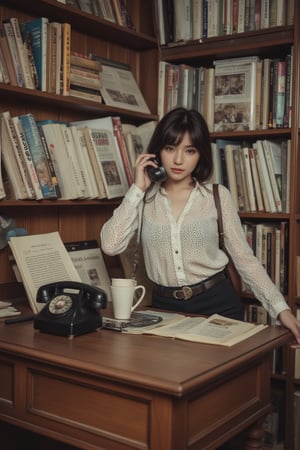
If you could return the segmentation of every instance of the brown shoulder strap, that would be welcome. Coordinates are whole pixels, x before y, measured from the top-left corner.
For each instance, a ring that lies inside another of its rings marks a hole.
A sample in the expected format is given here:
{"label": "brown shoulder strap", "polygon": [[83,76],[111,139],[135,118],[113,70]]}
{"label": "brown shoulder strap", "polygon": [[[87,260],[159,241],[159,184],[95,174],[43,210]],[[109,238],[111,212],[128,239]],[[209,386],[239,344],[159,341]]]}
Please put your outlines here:
{"label": "brown shoulder strap", "polygon": [[213,193],[215,204],[217,211],[218,232],[219,234],[219,247],[223,249],[224,247],[224,235],[223,224],[221,208],[220,199],[219,193],[218,184],[213,184]]}

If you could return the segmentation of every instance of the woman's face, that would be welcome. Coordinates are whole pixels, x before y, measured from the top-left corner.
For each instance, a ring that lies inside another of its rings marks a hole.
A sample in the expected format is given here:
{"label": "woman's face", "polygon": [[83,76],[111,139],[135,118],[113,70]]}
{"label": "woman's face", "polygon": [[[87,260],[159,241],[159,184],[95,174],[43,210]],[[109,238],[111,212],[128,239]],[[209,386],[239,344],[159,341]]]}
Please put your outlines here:
{"label": "woman's face", "polygon": [[196,167],[198,163],[200,158],[200,154],[198,150],[192,145],[189,134],[185,133],[182,140],[179,144],[175,145],[171,145],[165,146],[162,150],[160,154],[161,161],[166,171],[169,178],[175,181],[181,181],[187,178],[192,179],[192,174]]}

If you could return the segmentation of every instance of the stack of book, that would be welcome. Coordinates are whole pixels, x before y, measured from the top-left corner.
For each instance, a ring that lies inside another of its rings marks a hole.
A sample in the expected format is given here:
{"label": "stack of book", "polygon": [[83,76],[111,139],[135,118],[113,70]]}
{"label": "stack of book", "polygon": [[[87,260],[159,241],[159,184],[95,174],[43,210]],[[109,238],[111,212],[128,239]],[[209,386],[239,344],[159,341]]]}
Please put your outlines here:
{"label": "stack of book", "polygon": [[290,207],[290,140],[259,140],[253,143],[242,142],[217,139],[212,147],[214,164],[214,172],[210,181],[223,184],[228,187],[231,193],[237,209],[241,212],[252,212],[289,213]]}
{"label": "stack of book", "polygon": [[170,43],[228,35],[293,24],[294,16],[294,0],[262,0],[258,2],[240,0],[228,1],[224,2],[201,0],[194,1],[184,0],[173,1],[155,0],[157,27],[160,41],[160,45],[166,45]]}
{"label": "stack of book", "polygon": [[131,29],[135,29],[132,19],[127,9],[126,0],[63,0],[59,0],[60,2],[72,7],[80,10],[85,13],[93,15],[109,21],[113,23],[117,23],[118,25],[125,26]]}
{"label": "stack of book", "polygon": [[70,81],[70,56],[71,26],[67,23],[50,22],[47,18],[41,17],[22,23],[16,18],[12,17],[2,21],[2,28],[0,31],[0,81],[29,89],[37,89],[56,94],[69,95]]}
{"label": "stack of book", "polygon": [[76,52],[71,52],[70,59],[70,96],[95,101],[101,103],[102,99],[100,91],[101,85],[101,73],[102,67],[101,62],[94,60],[87,55]]}
{"label": "stack of book", "polygon": [[197,109],[204,116],[210,130],[215,132],[234,131],[244,131],[260,129],[291,127],[292,92],[291,85],[293,47],[290,53],[284,58],[267,58],[261,59],[256,56],[229,59],[215,61],[213,67],[194,67],[183,64],[178,65],[162,61],[159,64],[158,95],[158,112],[160,117],[173,108],[180,106]]}
{"label": "stack of book", "polygon": [[7,111],[0,114],[1,137],[0,148],[2,147],[1,161],[3,166],[0,179],[0,198],[13,199],[97,199],[122,197],[133,181],[133,168],[137,154],[146,149],[156,123],[150,122],[137,126],[122,123],[119,117],[106,117],[69,123],[63,123],[50,120],[36,121],[33,115],[29,114],[14,117]]}

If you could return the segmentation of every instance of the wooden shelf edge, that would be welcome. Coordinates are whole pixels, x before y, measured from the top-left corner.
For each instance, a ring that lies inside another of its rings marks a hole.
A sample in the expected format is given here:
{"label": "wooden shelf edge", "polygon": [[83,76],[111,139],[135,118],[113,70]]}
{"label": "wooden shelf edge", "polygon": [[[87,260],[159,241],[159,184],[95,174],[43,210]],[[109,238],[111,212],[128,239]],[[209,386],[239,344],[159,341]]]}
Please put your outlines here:
{"label": "wooden shelf edge", "polygon": [[63,4],[55,0],[42,0],[31,2],[20,0],[2,0],[1,4],[11,8],[15,7],[22,11],[29,12],[36,17],[41,16],[47,17],[51,20],[57,20],[61,22],[68,22],[75,29],[85,33],[120,45],[129,47],[136,50],[143,50],[157,47],[157,40],[154,36],[150,36],[113,23]]}
{"label": "wooden shelf edge", "polygon": [[115,199],[97,199],[89,200],[85,199],[63,200],[57,199],[49,200],[45,199],[39,200],[0,200],[1,207],[22,207],[26,208],[31,207],[44,207],[42,206],[51,207],[64,207],[68,206],[75,207],[100,206],[98,205],[107,206],[112,206],[114,207],[119,205],[121,201],[120,197]]}
{"label": "wooden shelf edge", "polygon": [[192,61],[196,59],[209,57],[210,60],[217,59],[226,59],[230,57],[246,56],[255,54],[259,54],[263,52],[267,49],[277,49],[278,53],[278,47],[290,46],[293,42],[293,26],[285,26],[283,27],[277,27],[244,33],[208,38],[201,40],[184,42],[177,44],[161,47],[161,59],[165,61],[175,62]]}
{"label": "wooden shelf edge", "polygon": [[30,104],[41,104],[53,107],[75,111],[83,111],[84,113],[88,113],[92,116],[97,116],[99,117],[111,115],[118,115],[125,119],[137,121],[141,123],[150,120],[158,120],[158,116],[154,114],[149,114],[137,112],[129,110],[112,107],[103,103],[99,103],[77,98],[70,96],[55,95],[37,90],[33,90],[0,83],[0,93],[2,100],[6,97],[9,97],[10,102],[14,97],[19,101],[30,102]]}

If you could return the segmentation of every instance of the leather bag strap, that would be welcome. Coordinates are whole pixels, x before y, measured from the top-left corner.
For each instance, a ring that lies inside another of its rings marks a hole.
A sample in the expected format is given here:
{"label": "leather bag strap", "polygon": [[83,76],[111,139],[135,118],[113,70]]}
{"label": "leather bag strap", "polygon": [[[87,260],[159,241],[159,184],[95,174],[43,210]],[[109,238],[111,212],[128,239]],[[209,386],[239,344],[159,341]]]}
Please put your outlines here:
{"label": "leather bag strap", "polygon": [[218,235],[219,233],[219,246],[222,250],[223,249],[225,248],[224,243],[224,236],[223,223],[222,216],[221,207],[218,184],[213,184],[213,193],[215,204],[217,211]]}

